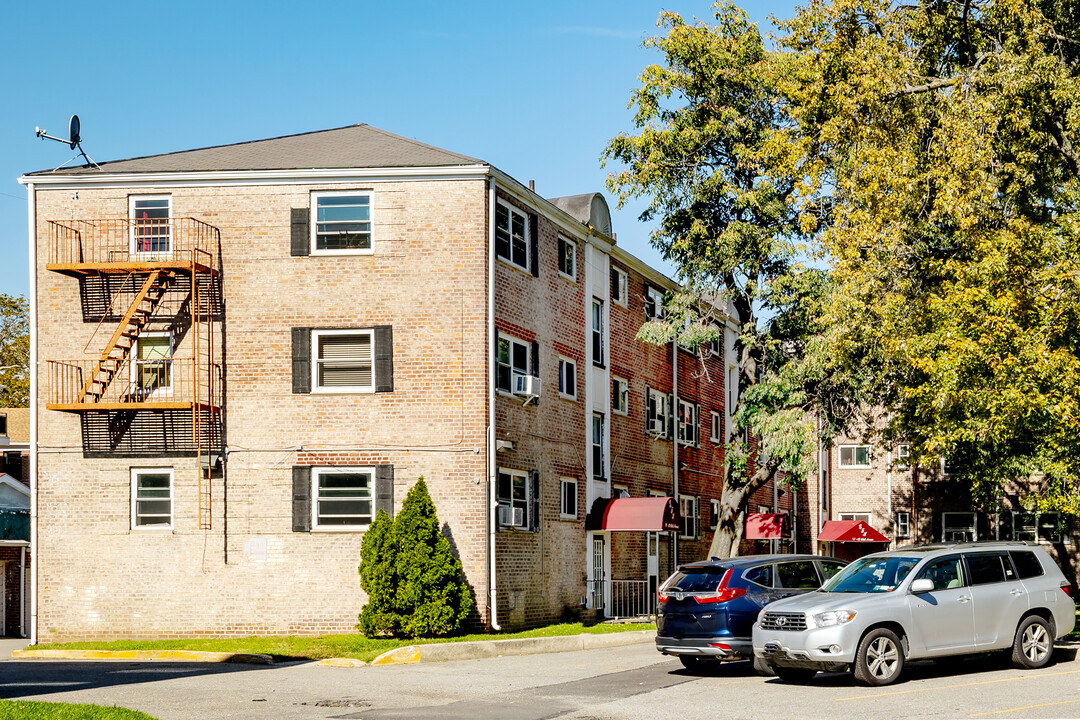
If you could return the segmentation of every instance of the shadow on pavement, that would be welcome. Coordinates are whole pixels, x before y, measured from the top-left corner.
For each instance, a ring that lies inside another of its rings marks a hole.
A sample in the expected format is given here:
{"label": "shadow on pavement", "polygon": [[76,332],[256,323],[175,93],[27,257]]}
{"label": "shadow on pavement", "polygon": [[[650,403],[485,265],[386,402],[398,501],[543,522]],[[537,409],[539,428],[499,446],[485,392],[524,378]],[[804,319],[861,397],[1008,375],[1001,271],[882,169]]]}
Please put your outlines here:
{"label": "shadow on pavement", "polygon": [[280,666],[251,665],[227,663],[191,663],[104,661],[97,662],[37,661],[12,661],[4,661],[0,671],[0,699],[31,698],[38,695],[135,684],[150,683],[178,678],[217,675],[231,673],[268,671]]}

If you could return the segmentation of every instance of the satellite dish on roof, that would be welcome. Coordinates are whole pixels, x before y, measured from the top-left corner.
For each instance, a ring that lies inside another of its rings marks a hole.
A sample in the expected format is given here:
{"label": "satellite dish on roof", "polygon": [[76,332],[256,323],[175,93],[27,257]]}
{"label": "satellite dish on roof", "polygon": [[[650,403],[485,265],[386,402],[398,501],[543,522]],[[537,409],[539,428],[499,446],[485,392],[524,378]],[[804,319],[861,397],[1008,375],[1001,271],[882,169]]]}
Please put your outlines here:
{"label": "satellite dish on roof", "polygon": [[80,134],[81,124],[78,115],[73,114],[69,121],[69,143],[70,149],[74,150],[81,140]]}
{"label": "satellite dish on roof", "polygon": [[[73,114],[70,118],[69,123],[69,138],[65,139],[48,135],[45,129],[38,127],[35,128],[35,135],[40,138],[52,140],[68,144],[71,150],[78,148],[79,152],[87,162],[87,164],[99,169],[100,168],[85,152],[81,146],[81,123],[78,115]],[[69,160],[57,168],[58,170],[72,160]]]}

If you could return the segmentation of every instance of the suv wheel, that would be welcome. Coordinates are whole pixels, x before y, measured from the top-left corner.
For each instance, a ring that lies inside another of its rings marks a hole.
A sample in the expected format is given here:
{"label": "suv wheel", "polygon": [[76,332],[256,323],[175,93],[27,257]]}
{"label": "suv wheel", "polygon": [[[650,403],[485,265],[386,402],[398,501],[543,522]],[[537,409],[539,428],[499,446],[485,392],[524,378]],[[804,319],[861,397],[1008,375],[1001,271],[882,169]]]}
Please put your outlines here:
{"label": "suv wheel", "polygon": [[815,675],[817,671],[805,668],[794,668],[788,667],[772,666],[776,676],[786,683],[798,684],[807,682]]}
{"label": "suv wheel", "polygon": [[1053,635],[1050,625],[1044,618],[1037,616],[1030,616],[1021,623],[1017,630],[1013,645],[1012,658],[1014,665],[1020,668],[1034,669],[1044,667],[1049,661],[1052,655],[1054,642]]}
{"label": "suv wheel", "polygon": [[706,672],[711,671],[718,667],[719,661],[713,657],[707,657],[688,655],[679,655],[679,659],[685,669],[696,672]]}
{"label": "suv wheel", "polygon": [[904,663],[904,652],[900,639],[893,631],[886,628],[878,628],[866,634],[861,641],[857,649],[854,675],[857,681],[865,685],[880,686],[892,683],[900,676]]}

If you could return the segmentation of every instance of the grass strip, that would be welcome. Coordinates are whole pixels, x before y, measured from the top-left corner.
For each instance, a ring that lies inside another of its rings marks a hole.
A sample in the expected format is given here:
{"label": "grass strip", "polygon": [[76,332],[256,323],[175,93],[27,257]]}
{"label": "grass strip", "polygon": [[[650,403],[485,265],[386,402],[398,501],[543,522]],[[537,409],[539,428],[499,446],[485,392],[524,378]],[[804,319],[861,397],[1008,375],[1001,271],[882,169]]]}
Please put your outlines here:
{"label": "grass strip", "polygon": [[151,716],[141,712],[114,706],[104,706],[87,704],[51,703],[32,701],[8,701],[0,700],[0,720],[41,720],[45,718],[52,720],[156,720]]}
{"label": "grass strip", "polygon": [[581,634],[598,634],[656,629],[653,623],[600,624],[564,623],[513,633],[483,633],[442,638],[414,639],[368,638],[360,634],[347,634],[316,636],[268,636],[232,638],[195,638],[166,640],[91,642],[79,642],[37,645],[35,649],[153,650],[180,650],[264,654],[271,655],[276,661],[299,660],[315,660],[335,657],[352,658],[367,662],[394,648],[419,644],[565,636]]}

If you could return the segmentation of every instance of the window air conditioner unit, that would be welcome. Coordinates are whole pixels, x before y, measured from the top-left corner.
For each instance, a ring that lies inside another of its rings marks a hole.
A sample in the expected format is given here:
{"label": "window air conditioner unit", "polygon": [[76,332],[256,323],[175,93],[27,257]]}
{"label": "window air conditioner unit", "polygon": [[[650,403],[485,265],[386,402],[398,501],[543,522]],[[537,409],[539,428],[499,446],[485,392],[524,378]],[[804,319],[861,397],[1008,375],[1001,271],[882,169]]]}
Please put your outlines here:
{"label": "window air conditioner unit", "polygon": [[666,424],[664,418],[652,418],[649,422],[649,426],[648,430],[650,434],[661,436],[665,434],[666,428]]}
{"label": "window air conditioner unit", "polygon": [[514,380],[514,395],[527,396],[532,398],[536,398],[540,397],[541,391],[541,382],[540,378],[535,376],[522,374],[515,374],[513,378]]}
{"label": "window air conditioner unit", "polygon": [[511,526],[515,527],[524,525],[524,510],[521,508],[517,508],[509,506],[500,506],[498,509],[498,521],[501,526]]}

